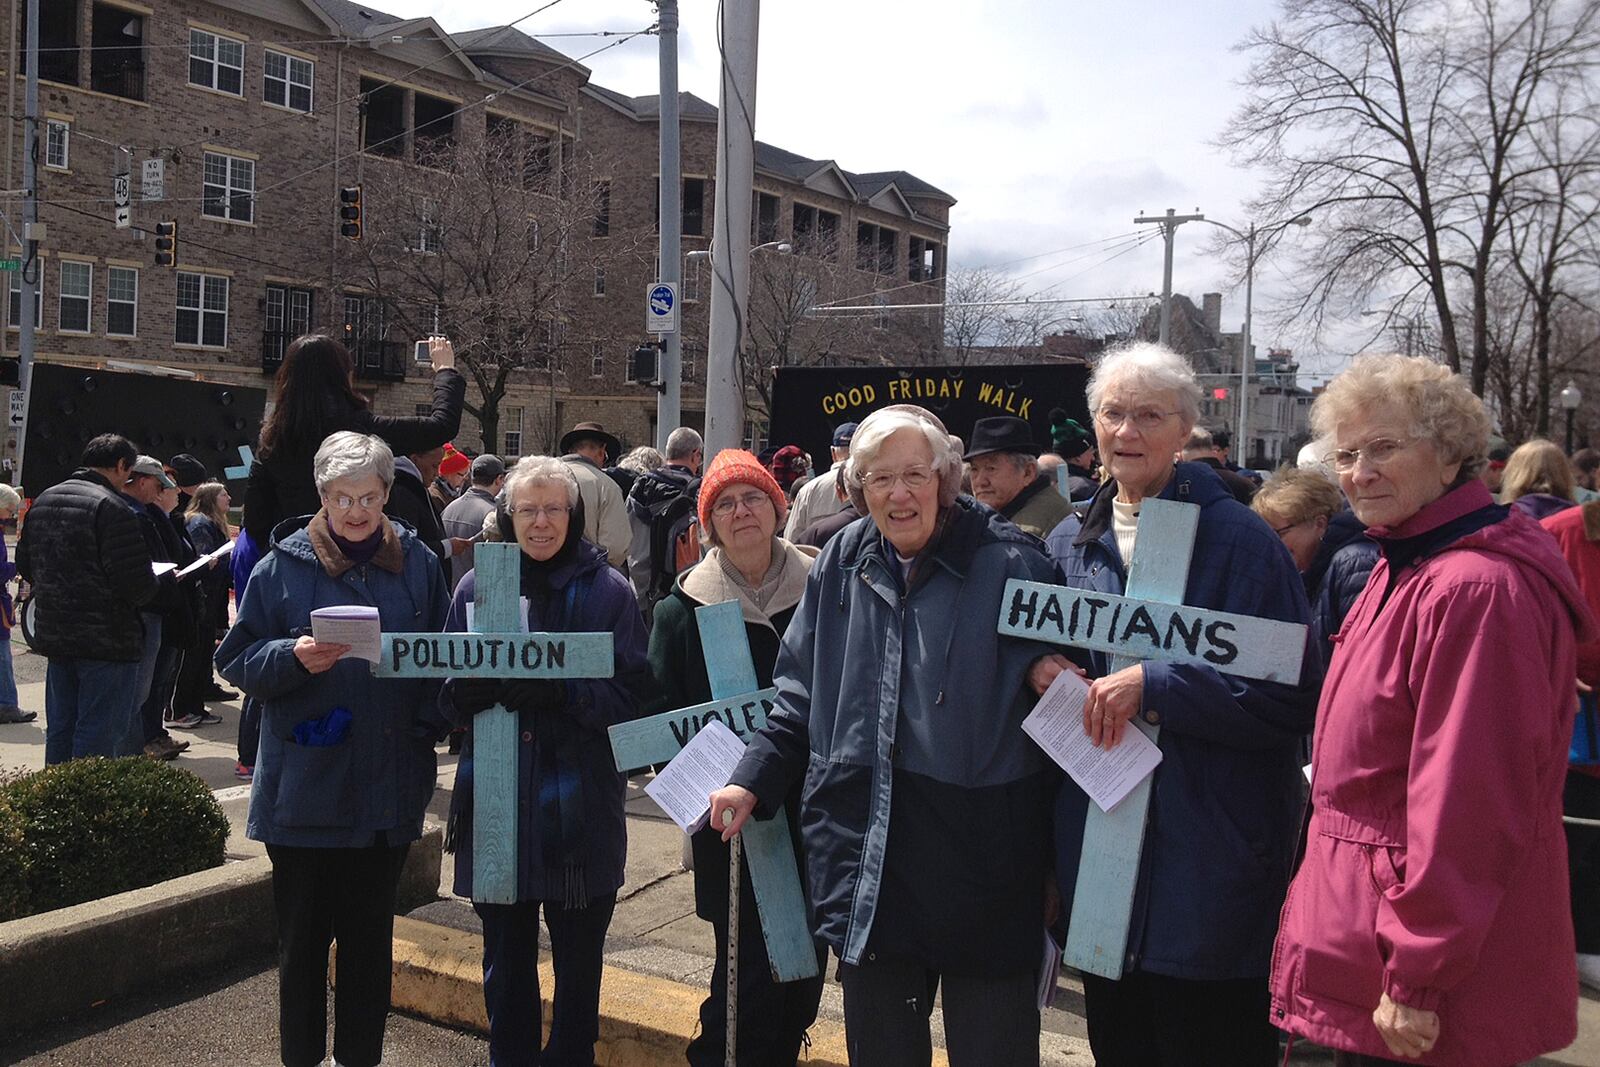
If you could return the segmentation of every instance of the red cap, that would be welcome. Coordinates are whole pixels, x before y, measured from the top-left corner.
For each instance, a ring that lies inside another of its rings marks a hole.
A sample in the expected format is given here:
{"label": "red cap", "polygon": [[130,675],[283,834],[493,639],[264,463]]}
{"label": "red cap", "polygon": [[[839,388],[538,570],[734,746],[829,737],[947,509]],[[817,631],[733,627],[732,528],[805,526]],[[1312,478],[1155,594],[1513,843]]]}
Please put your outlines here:
{"label": "red cap", "polygon": [[443,475],[450,475],[467,471],[471,462],[468,457],[454,448],[452,444],[448,443],[444,447],[444,454],[439,466],[439,472]]}

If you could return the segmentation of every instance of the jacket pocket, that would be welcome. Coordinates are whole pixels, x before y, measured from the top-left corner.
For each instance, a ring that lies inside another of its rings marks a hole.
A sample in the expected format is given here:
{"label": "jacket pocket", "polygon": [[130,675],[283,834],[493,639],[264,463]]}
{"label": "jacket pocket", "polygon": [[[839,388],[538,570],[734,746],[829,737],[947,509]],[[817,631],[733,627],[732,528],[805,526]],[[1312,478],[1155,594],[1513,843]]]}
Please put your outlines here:
{"label": "jacket pocket", "polygon": [[352,746],[348,740],[342,744],[327,746],[307,746],[290,741],[282,745],[283,763],[278,786],[275,822],[284,827],[319,828],[345,827],[354,824],[355,806],[351,778]]}

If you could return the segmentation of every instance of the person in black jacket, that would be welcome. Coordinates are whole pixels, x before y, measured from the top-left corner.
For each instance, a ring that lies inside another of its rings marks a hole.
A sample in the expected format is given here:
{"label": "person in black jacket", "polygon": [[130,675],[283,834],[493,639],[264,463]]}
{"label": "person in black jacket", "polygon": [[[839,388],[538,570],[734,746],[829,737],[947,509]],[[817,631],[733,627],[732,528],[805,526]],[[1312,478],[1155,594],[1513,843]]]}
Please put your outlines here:
{"label": "person in black jacket", "polygon": [[17,547],[17,570],[31,584],[34,609],[34,649],[47,657],[45,763],[55,764],[79,757],[115,755],[129,728],[136,707],[135,690],[145,640],[139,610],[157,594],[157,582],[138,519],[119,494],[138,455],[132,443],[117,434],[102,434],[90,440],[82,453],[79,469],[61,483],[42,492],[30,510]]}
{"label": "person in black jacket", "polygon": [[[147,607],[147,637],[159,632],[154,659],[143,665],[150,675],[128,747],[154,759],[171,760],[189,747],[187,742],[175,742],[162,723],[172,698],[183,649],[193,643],[197,616],[205,610],[197,576],[180,579],[170,572],[159,577],[160,591]],[[170,562],[179,570],[197,558],[185,532],[170,518],[179,494],[175,479],[151,457],[139,457],[126,494],[140,502],[141,525],[154,562]]]}
{"label": "person in black jacket", "polygon": [[244,525],[256,544],[269,545],[273,528],[285,518],[314,514],[321,506],[312,477],[312,459],[318,446],[331,434],[344,429],[375,435],[388,443],[397,456],[440,447],[458,433],[466,386],[465,379],[455,369],[455,355],[448,339],[429,338],[429,356],[435,370],[433,408],[427,416],[386,416],[374,414],[354,387],[353,364],[346,348],[331,336],[310,333],[291,342],[273,384],[271,413],[262,427],[256,461],[252,464],[244,505]]}

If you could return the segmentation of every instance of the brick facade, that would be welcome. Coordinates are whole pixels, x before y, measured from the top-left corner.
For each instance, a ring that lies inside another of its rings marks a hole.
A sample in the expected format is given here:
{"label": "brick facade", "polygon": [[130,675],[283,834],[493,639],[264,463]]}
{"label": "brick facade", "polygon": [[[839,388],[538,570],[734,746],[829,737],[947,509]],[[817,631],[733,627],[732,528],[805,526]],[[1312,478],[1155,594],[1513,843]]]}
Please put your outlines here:
{"label": "brick facade", "polygon": [[[502,404],[499,440],[482,443],[476,418],[463,418],[462,443],[504,452],[519,432],[523,454],[549,448],[562,427],[584,419],[601,421],[628,445],[650,443],[657,395],[626,380],[627,355],[644,340],[643,293],[653,279],[657,142],[655,97],[629,98],[590,84],[588,70],[511,29],[469,31],[450,38],[430,19],[405,20],[340,0],[159,1],[51,0],[42,19],[41,112],[66,154],[65,167],[40,166],[43,307],[35,342],[37,358],[53,362],[153,361],[239,384],[266,385],[289,326],[278,310],[310,295],[310,326],[341,330],[347,321],[347,299],[372,293],[356,246],[338,235],[338,190],[362,183],[369,228],[380,222],[371,190],[408,182],[426,191],[431,135],[448,132],[451,152],[480,151],[488,122],[513,122],[530,137],[549,138],[554,168],[609,182],[609,235],[585,232],[563,291],[551,360],[513,372]],[[764,145],[758,147],[756,189],[773,198],[760,239],[793,242],[806,270],[828,275],[815,300],[854,296],[886,303],[939,302],[952,197],[903,172],[856,175]],[[428,398],[428,368],[416,365],[398,313],[369,328],[362,377],[380,412],[408,413]],[[700,235],[685,234],[684,252],[708,248],[715,193],[716,109],[685,93],[682,102],[682,174],[701,191]],[[685,266],[685,421],[701,423],[711,276],[703,259]],[[861,332],[827,349],[839,361],[909,358],[928,338],[865,321]],[[839,239],[821,256],[795,231],[797,206],[834,215]],[[133,175],[133,228],[113,228],[112,175],[126,167]],[[177,270],[155,266],[153,229],[168,218],[179,223]],[[140,166],[152,157],[163,160],[166,199],[140,201]],[[180,278],[186,303],[227,295],[225,330],[217,311],[179,312]],[[109,307],[108,297],[125,293],[137,270],[136,329],[126,337],[127,302]],[[85,263],[89,269],[88,331],[64,329],[78,320]],[[21,186],[21,125],[17,124],[10,188]],[[593,264],[604,266],[604,295],[596,295]],[[254,195],[229,197],[247,177]],[[15,352],[17,331],[9,328],[4,347]],[[310,110],[303,109],[309,63]],[[13,35],[0,9],[0,34]],[[542,200],[554,213],[564,198]],[[872,247],[857,249],[858,229]]]}

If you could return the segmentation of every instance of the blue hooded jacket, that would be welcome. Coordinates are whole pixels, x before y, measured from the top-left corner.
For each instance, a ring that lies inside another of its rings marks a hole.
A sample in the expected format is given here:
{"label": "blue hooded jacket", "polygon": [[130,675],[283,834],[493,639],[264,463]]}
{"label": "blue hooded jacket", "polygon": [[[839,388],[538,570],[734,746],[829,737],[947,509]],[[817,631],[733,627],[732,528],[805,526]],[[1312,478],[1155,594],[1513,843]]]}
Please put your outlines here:
{"label": "blue hooded jacket", "polygon": [[[1144,662],[1144,718],[1159,722],[1162,763],[1157,766],[1125,968],[1189,979],[1218,980],[1266,976],[1277,919],[1288,883],[1303,790],[1298,754],[1301,736],[1311,729],[1322,668],[1313,637],[1308,631],[1305,665],[1299,686],[1236,678],[1202,664]],[[1266,523],[1233,497],[1216,473],[1201,463],[1180,462],[1160,498],[1197,504],[1201,509],[1184,602],[1199,607],[1304,624],[1311,618],[1303,585],[1288,551]],[[1072,515],[1051,532],[1046,545],[1065,586],[1122,594],[1126,576],[1111,524],[1115,481],[1104,484],[1081,518]],[[1088,796],[1069,780],[1058,793],[1055,823],[1056,858],[1064,915],[1071,916]],[[1109,672],[1109,656],[1074,648],[1069,654],[1098,678]]]}
{"label": "blue hooded jacket", "polygon": [[[246,836],[270,844],[306,847],[367,847],[382,833],[390,846],[420,838],[425,808],[433,792],[436,770],[434,743],[447,729],[436,711],[437,681],[373,677],[368,661],[348,657],[321,674],[310,674],[291,651],[298,636],[310,634],[310,610],[333,605],[377,606],[384,632],[437,632],[444,623],[448,600],[437,561],[406,525],[392,523],[376,558],[333,577],[319,558],[307,527],[310,517],[286,520],[273,531],[271,549],[253,570],[234,625],[214,656],[222,676],[262,703],[261,731]],[[296,724],[325,717],[337,707],[352,715],[345,740],[328,746],[303,745],[292,739]]]}

